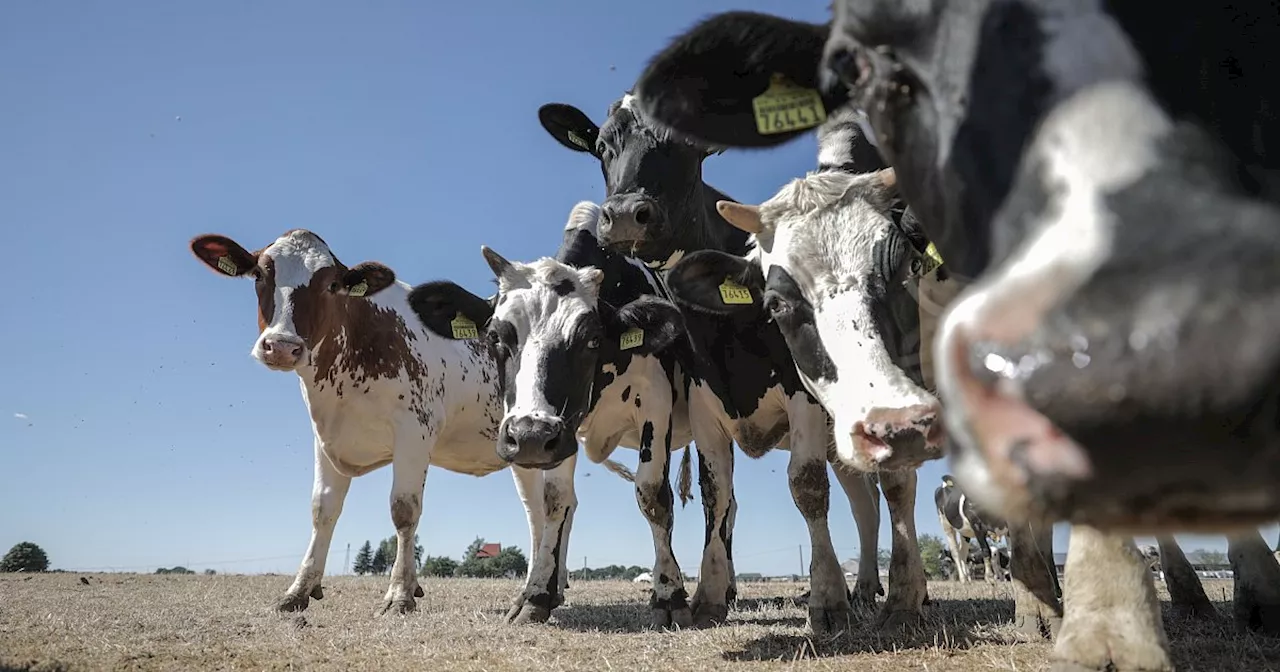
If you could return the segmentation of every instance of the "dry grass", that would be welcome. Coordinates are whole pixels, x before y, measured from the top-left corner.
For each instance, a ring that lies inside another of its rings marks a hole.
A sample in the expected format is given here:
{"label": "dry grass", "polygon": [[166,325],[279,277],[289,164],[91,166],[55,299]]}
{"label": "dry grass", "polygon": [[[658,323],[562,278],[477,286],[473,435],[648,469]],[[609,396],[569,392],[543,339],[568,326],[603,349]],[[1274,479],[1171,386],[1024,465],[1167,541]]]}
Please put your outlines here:
{"label": "dry grass", "polygon": [[[85,586],[75,574],[0,575],[0,670],[231,670],[530,670],[680,670],[853,669],[869,672],[908,670],[1047,670],[1048,643],[1021,641],[1008,625],[1013,609],[1007,586],[931,583],[932,606],[926,608],[929,627],[918,634],[881,638],[865,617],[851,632],[834,638],[813,639],[804,626],[804,611],[789,600],[805,588],[798,584],[742,584],[743,596],[726,627],[665,633],[649,629],[645,589],[625,582],[577,582],[570,588],[567,602],[546,626],[509,627],[502,619],[517,582],[455,579],[428,581],[417,614],[373,617],[387,583],[385,578],[329,577],[325,582],[326,598],[301,615],[278,615],[269,608],[291,579],[279,576],[207,576],[89,575]],[[1236,634],[1226,619],[1220,624],[1167,622],[1179,670],[1280,670],[1280,640]],[[1226,616],[1231,583],[1211,581],[1207,591]]]}

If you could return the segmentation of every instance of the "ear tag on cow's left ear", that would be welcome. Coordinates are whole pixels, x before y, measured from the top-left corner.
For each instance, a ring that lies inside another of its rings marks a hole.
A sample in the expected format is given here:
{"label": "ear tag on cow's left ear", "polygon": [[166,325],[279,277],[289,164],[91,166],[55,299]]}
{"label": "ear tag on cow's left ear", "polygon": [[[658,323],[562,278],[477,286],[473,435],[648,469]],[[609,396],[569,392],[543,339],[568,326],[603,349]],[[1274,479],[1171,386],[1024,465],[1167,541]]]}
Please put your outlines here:
{"label": "ear tag on cow's left ear", "polygon": [[628,350],[638,347],[643,344],[644,333],[641,329],[633,327],[623,332],[620,338],[620,350]]}
{"label": "ear tag on cow's left ear", "polygon": [[826,118],[825,109],[820,95],[816,90],[800,87],[789,81],[780,74],[773,74],[768,89],[753,99],[752,104],[758,132],[762,135],[769,135],[812,128],[822,124]]}
{"label": "ear tag on cow's left ear", "polygon": [[930,243],[926,250],[926,255],[935,261],[935,266],[939,266],[943,264],[943,260],[934,243],[930,242]]}
{"label": "ear tag on cow's left ear", "polygon": [[479,337],[478,329],[475,322],[458,312],[455,317],[450,323],[453,336],[456,339],[475,339]]}
{"label": "ear tag on cow's left ear", "polygon": [[363,280],[362,281],[348,289],[348,295],[354,297],[363,297],[368,290],[368,282]]}
{"label": "ear tag on cow's left ear", "polygon": [[719,287],[722,302],[727,305],[748,305],[753,302],[750,290],[726,276],[726,277]]}
{"label": "ear tag on cow's left ear", "polygon": [[227,256],[218,257],[217,263],[217,267],[223,272],[228,275],[235,276],[238,270],[238,266]]}
{"label": "ear tag on cow's left ear", "polygon": [[575,131],[569,130],[566,133],[566,137],[574,144],[588,152],[593,152],[592,147],[579,135]]}

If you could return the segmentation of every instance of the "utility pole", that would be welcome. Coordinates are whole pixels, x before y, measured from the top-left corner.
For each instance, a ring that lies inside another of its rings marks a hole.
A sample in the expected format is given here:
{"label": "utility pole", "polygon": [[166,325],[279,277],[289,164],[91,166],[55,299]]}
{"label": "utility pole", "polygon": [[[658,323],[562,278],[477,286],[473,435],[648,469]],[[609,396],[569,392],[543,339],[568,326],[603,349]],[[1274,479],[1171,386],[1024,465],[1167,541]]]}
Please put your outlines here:
{"label": "utility pole", "polygon": [[804,577],[806,574],[805,569],[803,552],[803,548],[802,544],[798,545],[798,549],[800,562],[800,572],[799,576]]}
{"label": "utility pole", "polygon": [[344,569],[343,574],[350,574],[350,541],[346,545],[346,555],[344,561]]}

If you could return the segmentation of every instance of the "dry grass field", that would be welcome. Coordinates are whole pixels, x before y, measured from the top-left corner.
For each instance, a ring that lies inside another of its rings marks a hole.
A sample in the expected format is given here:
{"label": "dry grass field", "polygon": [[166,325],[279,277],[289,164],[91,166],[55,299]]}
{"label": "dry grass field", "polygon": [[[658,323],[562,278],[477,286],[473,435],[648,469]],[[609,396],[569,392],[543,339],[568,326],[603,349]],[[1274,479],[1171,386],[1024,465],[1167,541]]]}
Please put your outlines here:
{"label": "dry grass field", "polygon": [[[1007,586],[930,583],[931,606],[927,607],[928,628],[918,634],[881,638],[867,621],[839,637],[814,639],[804,627],[804,611],[790,600],[805,589],[801,584],[742,584],[743,594],[726,627],[665,633],[649,629],[645,588],[626,582],[576,582],[569,588],[567,602],[547,625],[512,627],[502,618],[517,582],[456,579],[428,580],[416,614],[373,617],[386,585],[386,578],[329,577],[325,583],[326,598],[301,615],[278,615],[268,608],[291,580],[283,576],[163,576],[117,574],[87,575],[87,586],[78,574],[0,575],[0,670],[402,670],[629,670],[856,670],[870,672],[906,670],[1046,670],[1049,644],[1021,641],[1008,625],[1013,609]],[[1222,624],[1167,622],[1178,669],[1188,672],[1219,670],[1280,671],[1280,640],[1235,633],[1227,619],[1231,582],[1211,581],[1205,588],[1223,612]]]}

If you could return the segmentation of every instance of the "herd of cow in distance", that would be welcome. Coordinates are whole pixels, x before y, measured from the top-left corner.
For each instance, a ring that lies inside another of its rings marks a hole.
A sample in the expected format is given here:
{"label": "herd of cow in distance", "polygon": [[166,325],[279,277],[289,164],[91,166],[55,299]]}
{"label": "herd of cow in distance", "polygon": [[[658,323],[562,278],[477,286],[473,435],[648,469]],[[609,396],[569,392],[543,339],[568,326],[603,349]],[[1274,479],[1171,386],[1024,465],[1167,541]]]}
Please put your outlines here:
{"label": "herd of cow in distance", "polygon": [[[196,258],[221,275],[254,280],[260,332],[251,354],[271,370],[296,372],[315,432],[314,534],[281,610],[301,610],[318,598],[332,535],[352,478],[392,465],[391,515],[399,542],[383,610],[411,611],[422,592],[411,555],[428,466],[479,476],[510,468],[528,519],[532,556],[526,581],[507,618],[542,623],[564,600],[578,452],[634,481],[637,503],[651,527],[656,557],[650,606],[655,626],[705,627],[724,622],[735,599],[733,445],[752,458],[774,449],[789,450],[788,485],[812,539],[808,625],[816,632],[839,631],[882,594],[876,623],[886,632],[919,623],[929,597],[915,532],[916,468],[946,458],[951,473],[935,496],[961,579],[971,538],[993,578],[988,536],[1007,534],[1018,629],[1053,641],[1054,669],[1173,670],[1151,572],[1132,535],[1157,535],[1165,561],[1179,557],[1174,532],[1222,533],[1235,574],[1234,616],[1240,626],[1280,635],[1280,567],[1257,527],[1280,518],[1280,161],[1280,97],[1267,68],[1280,34],[1278,9],[1182,0],[1160,6],[1093,0],[836,0],[829,24],[812,24],[741,10],[707,17],[667,44],[599,123],[572,105],[548,103],[537,114],[552,138],[602,168],[607,198],[570,208],[556,257],[516,261],[483,247],[498,293],[486,299],[445,280],[410,286],[377,261],[345,265],[316,233],[294,228],[253,253],[223,235],[201,235],[190,243]],[[812,131],[818,136],[817,166],[760,205],[741,204],[701,180],[704,158],[734,148],[774,147]],[[670,546],[676,495],[689,502],[694,449],[705,522],[704,549],[692,597]],[[862,552],[856,585],[847,586],[828,531],[830,463],[856,517]],[[882,492],[892,521],[892,562],[885,588],[875,569]],[[1054,522],[1071,523],[1066,579],[1060,587],[1052,561]],[[1204,596],[1193,571],[1185,584],[1166,566],[1175,605]],[[609,458],[619,446],[639,451],[634,474]]]}

